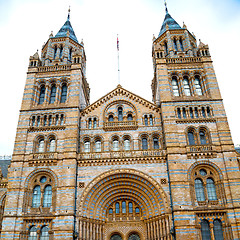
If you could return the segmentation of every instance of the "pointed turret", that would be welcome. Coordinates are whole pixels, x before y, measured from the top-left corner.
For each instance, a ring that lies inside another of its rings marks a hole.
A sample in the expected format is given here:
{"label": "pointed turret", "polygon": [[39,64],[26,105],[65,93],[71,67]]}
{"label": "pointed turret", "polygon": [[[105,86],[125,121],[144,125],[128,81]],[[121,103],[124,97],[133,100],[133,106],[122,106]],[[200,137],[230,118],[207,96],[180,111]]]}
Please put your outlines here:
{"label": "pointed turret", "polygon": [[55,38],[62,37],[69,37],[73,40],[77,42],[78,42],[77,38],[71,25],[70,20],[70,8],[68,11],[68,16],[67,20],[55,36]]}
{"label": "pointed turret", "polygon": [[167,6],[165,1],[165,5],[166,13],[165,18],[162,25],[161,29],[159,33],[159,36],[161,36],[167,29],[172,30],[178,29],[182,29],[178,23],[172,18],[168,11]]}

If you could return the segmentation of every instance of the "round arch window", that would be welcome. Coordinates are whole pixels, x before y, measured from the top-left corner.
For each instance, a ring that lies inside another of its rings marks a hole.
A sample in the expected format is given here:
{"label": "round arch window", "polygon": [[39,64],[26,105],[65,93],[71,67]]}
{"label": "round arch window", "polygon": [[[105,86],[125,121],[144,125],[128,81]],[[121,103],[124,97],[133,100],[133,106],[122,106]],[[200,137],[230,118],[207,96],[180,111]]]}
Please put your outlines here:
{"label": "round arch window", "polygon": [[112,240],[122,240],[122,238],[119,234],[116,234],[112,235],[113,236],[109,239]]}
{"label": "round arch window", "polygon": [[140,240],[140,238],[138,234],[134,233],[132,235],[131,233],[128,239],[129,240]]}

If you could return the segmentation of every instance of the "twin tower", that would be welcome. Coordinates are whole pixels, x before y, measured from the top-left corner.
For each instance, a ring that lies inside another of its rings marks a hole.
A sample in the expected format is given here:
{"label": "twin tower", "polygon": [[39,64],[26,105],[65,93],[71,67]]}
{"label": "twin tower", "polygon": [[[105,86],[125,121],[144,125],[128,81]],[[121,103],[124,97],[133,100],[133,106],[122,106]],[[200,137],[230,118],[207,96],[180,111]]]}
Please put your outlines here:
{"label": "twin tower", "polygon": [[238,157],[234,149],[229,127],[213,66],[208,46],[201,42],[197,45],[196,37],[188,31],[186,25],[180,26],[171,16],[166,8],[166,14],[158,37],[152,40],[152,56],[154,71],[154,77],[151,84],[153,103],[123,88],[119,85],[109,93],[90,105],[89,97],[90,89],[86,79],[86,57],[83,43],[78,41],[70,22],[70,15],[55,37],[51,34],[41,51],[41,56],[37,53],[30,57],[25,88],[23,96],[12,159],[7,179],[1,178],[0,197],[0,222],[1,239],[51,240],[55,239],[104,240],[173,240],[177,239],[200,240],[236,240],[240,238],[240,193],[239,188],[240,180]]}

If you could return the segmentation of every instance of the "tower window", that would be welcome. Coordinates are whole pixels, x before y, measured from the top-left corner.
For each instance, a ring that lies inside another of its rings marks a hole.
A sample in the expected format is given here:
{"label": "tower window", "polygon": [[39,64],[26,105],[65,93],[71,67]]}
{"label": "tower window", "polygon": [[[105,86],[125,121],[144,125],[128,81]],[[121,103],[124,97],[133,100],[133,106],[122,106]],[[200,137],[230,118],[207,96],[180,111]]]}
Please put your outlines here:
{"label": "tower window", "polygon": [[65,115],[61,114],[60,121],[60,125],[63,125],[64,121],[64,116]]}
{"label": "tower window", "polygon": [[159,149],[159,139],[156,137],[154,137],[153,140],[153,148],[155,149]]}
{"label": "tower window", "polygon": [[71,62],[72,56],[72,47],[70,47],[69,50],[69,59]]}
{"label": "tower window", "polygon": [[217,200],[217,197],[215,184],[213,179],[211,178],[207,178],[207,182],[206,186],[208,195],[208,199],[211,200]]}
{"label": "tower window", "polygon": [[148,126],[148,116],[146,114],[144,117],[144,122],[145,126]]}
{"label": "tower window", "polygon": [[179,41],[180,45],[181,51],[184,51],[183,42],[181,37]]}
{"label": "tower window", "polygon": [[189,108],[190,117],[193,118],[194,118],[193,111],[192,107]]}
{"label": "tower window", "polygon": [[57,52],[57,46],[55,44],[54,51],[54,60],[56,58]]}
{"label": "tower window", "polygon": [[178,51],[177,42],[175,37],[173,41],[175,51]]}
{"label": "tower window", "polygon": [[184,107],[182,110],[183,118],[187,118],[186,111],[186,109]]}
{"label": "tower window", "polygon": [[97,128],[97,119],[95,117],[93,120],[93,128]]}
{"label": "tower window", "polygon": [[198,118],[199,116],[198,112],[198,108],[196,106],[195,109],[195,117]]}
{"label": "tower window", "polygon": [[40,139],[38,145],[38,152],[40,153],[44,152],[44,140],[42,139]]}
{"label": "tower window", "polygon": [[201,230],[202,240],[210,240],[211,238],[209,223],[207,220],[202,220],[201,225]]}
{"label": "tower window", "polygon": [[147,150],[148,148],[148,141],[146,137],[142,138],[142,148],[143,150]]}
{"label": "tower window", "polygon": [[101,141],[100,140],[96,140],[95,143],[95,152],[101,152]]}
{"label": "tower window", "polygon": [[56,143],[55,139],[51,138],[53,139],[50,139],[49,146],[49,152],[55,152],[55,147]]}
{"label": "tower window", "polygon": [[181,119],[181,109],[179,108],[177,108],[177,114],[179,119]]}
{"label": "tower window", "polygon": [[195,87],[197,95],[201,96],[202,95],[203,95],[201,86],[200,81],[198,76],[195,76],[195,82],[194,80],[195,86]]}
{"label": "tower window", "polygon": [[39,104],[43,104],[45,96],[45,86],[41,86],[40,90],[39,103]]}
{"label": "tower window", "polygon": [[87,139],[84,143],[84,152],[90,152],[90,141],[88,140]]}
{"label": "tower window", "polygon": [[32,119],[32,126],[35,126],[35,116],[33,116]]}
{"label": "tower window", "polygon": [[112,145],[113,143],[113,151],[119,151],[119,143],[118,139],[114,139]]}
{"label": "tower window", "polygon": [[88,123],[88,128],[91,129],[92,127],[92,120],[93,119],[89,118]]}
{"label": "tower window", "polygon": [[123,111],[122,107],[119,107],[118,110],[118,121],[123,121]]}
{"label": "tower window", "polygon": [[59,57],[62,58],[63,48],[62,44],[60,47],[60,52]]}
{"label": "tower window", "polygon": [[32,203],[32,207],[35,208],[39,207],[40,206],[41,198],[41,189],[39,185],[38,185],[36,186],[35,186],[33,190]]}
{"label": "tower window", "polygon": [[190,85],[189,86],[189,81],[187,77],[184,77],[183,81],[184,91],[184,92],[186,96],[191,96]]}
{"label": "tower window", "polygon": [[201,130],[200,130],[199,134],[200,140],[200,144],[202,145],[206,145],[207,144],[207,140],[205,131]]}
{"label": "tower window", "polygon": [[61,97],[60,101],[61,103],[65,103],[67,98],[67,85],[65,84],[62,85]]}
{"label": "tower window", "polygon": [[52,85],[51,90],[49,103],[51,104],[55,102],[56,94],[56,86],[54,85]]}
{"label": "tower window", "polygon": [[52,189],[51,185],[47,185],[44,190],[43,199],[43,207],[51,207],[52,201]]}
{"label": "tower window", "polygon": [[179,89],[177,80],[174,76],[172,79],[172,87],[174,96],[179,96],[180,94],[179,93]]}
{"label": "tower window", "polygon": [[189,145],[195,145],[196,143],[195,139],[195,135],[193,131],[191,130],[189,131],[188,132],[188,139]]}
{"label": "tower window", "polygon": [[205,108],[203,106],[202,108],[202,117],[205,118],[206,118]]}
{"label": "tower window", "polygon": [[164,43],[165,48],[165,52],[167,56],[168,54],[168,47],[167,42]]}
{"label": "tower window", "polygon": [[128,139],[124,139],[124,149],[125,151],[130,150],[130,140]]}
{"label": "tower window", "polygon": [[149,123],[151,127],[153,124],[153,118],[151,114],[149,117]]}

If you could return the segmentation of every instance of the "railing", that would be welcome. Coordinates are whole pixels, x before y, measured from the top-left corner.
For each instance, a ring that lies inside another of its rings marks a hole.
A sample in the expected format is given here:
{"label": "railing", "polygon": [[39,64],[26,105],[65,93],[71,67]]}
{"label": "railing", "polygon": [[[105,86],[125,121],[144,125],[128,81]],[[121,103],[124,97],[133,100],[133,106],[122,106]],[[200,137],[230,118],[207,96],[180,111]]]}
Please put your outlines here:
{"label": "railing", "polygon": [[57,159],[57,153],[37,153],[33,154],[33,155],[32,159],[34,160],[49,159]]}
{"label": "railing", "polygon": [[154,157],[165,157],[166,153],[166,151],[164,150],[134,150],[132,151],[128,151],[110,152],[92,153],[81,153],[81,158],[84,159],[107,159],[131,158],[135,158]]}
{"label": "railing", "polygon": [[71,69],[71,65],[57,65],[55,66],[48,66],[38,67],[38,71],[41,72],[45,72],[56,71],[60,71],[58,70],[63,71],[69,70]]}
{"label": "railing", "polygon": [[176,63],[188,63],[201,62],[201,58],[199,57],[190,57],[184,58],[180,57],[182,58],[172,58],[168,59],[168,57],[166,60],[168,64],[171,63],[175,64]]}
{"label": "railing", "polygon": [[187,148],[187,152],[194,153],[206,152],[210,152],[213,151],[213,146],[209,145],[200,145],[195,146],[188,146]]}
{"label": "railing", "polygon": [[137,129],[138,126],[137,121],[117,121],[113,122],[104,122],[104,130],[108,131],[117,130],[115,129],[124,130],[122,129],[132,130]]}

